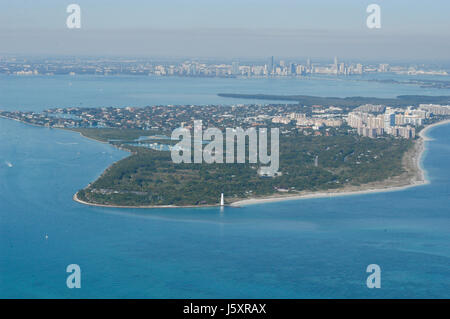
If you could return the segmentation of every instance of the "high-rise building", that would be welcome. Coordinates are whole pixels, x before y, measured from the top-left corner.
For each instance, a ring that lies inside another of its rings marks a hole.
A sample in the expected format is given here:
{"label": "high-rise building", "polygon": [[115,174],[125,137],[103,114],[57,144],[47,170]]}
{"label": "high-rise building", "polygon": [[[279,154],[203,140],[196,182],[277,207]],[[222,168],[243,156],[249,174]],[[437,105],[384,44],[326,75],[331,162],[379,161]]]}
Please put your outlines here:
{"label": "high-rise building", "polygon": [[232,62],[232,74],[234,75],[238,75],[240,73],[239,70],[239,62]]}
{"label": "high-rise building", "polygon": [[341,62],[339,66],[339,68],[338,73],[343,74],[347,74],[346,69],[344,62]]}
{"label": "high-rise building", "polygon": [[395,126],[395,113],[392,113],[388,112],[384,114],[384,128],[387,129],[391,127],[391,126]]}
{"label": "high-rise building", "polygon": [[268,72],[270,75],[274,73],[274,58],[272,55],[270,59],[269,58]]}
{"label": "high-rise building", "polygon": [[363,68],[362,64],[357,64],[356,67],[356,73],[361,74],[363,73]]}
{"label": "high-rise building", "polygon": [[292,75],[296,75],[297,71],[296,73],[297,67],[296,69],[296,64],[292,63],[290,65],[290,74]]}

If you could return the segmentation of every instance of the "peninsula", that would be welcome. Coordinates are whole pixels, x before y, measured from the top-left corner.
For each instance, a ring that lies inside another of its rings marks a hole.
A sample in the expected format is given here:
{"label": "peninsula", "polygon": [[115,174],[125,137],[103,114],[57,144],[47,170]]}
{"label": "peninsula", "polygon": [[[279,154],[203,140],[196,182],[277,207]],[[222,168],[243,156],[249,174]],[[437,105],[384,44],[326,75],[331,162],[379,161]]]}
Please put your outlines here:
{"label": "peninsula", "polygon": [[[358,193],[392,190],[427,183],[419,161],[424,148],[424,128],[448,119],[450,115],[450,106],[433,104],[437,97],[422,98],[415,105],[391,107],[366,98],[358,100],[372,103],[335,106],[316,96],[314,103],[321,101],[327,103],[310,105],[302,104],[266,104],[194,106],[190,105],[111,108],[66,108],[50,109],[41,113],[0,111],[0,116],[36,125],[77,131],[86,137],[100,141],[130,152],[129,156],[109,166],[98,179],[89,184],[74,195],[74,200],[87,205],[134,208],[218,206],[221,192],[225,194],[225,204],[234,206],[290,199],[354,194]],[[177,143],[169,137],[172,130],[181,126],[192,130],[194,119],[203,121],[205,127],[214,127],[224,130],[228,127],[241,127],[245,129],[252,127],[280,128],[279,162],[281,175],[267,176],[260,174],[260,165],[248,163],[178,164],[172,162],[169,150]],[[450,97],[438,97],[442,102]]]}

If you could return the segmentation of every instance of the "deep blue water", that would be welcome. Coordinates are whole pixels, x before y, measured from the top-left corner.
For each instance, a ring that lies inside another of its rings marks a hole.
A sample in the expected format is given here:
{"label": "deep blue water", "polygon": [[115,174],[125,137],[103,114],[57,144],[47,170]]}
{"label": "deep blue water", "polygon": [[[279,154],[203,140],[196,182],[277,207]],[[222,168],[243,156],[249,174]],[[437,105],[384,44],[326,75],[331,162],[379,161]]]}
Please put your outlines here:
{"label": "deep blue water", "polygon": [[[87,297],[164,298],[312,298],[450,298],[450,292],[450,125],[436,127],[428,134],[435,139],[428,142],[424,162],[431,184],[394,192],[319,199],[308,199],[235,208],[172,209],[121,209],[88,207],[72,201],[72,194],[96,178],[109,164],[128,155],[108,145],[89,140],[71,132],[35,127],[0,118],[0,297],[55,298]],[[179,103],[187,96],[192,104],[215,103],[219,101],[212,93],[217,87],[205,89],[204,93],[187,79],[171,85],[176,92],[157,95],[129,97],[127,87],[134,94],[155,81],[142,84],[134,78],[116,82],[117,78],[83,78],[66,88],[66,78],[34,78],[0,77],[0,109],[38,109],[56,106],[85,105],[143,105],[159,103]],[[389,96],[394,89],[380,89],[376,83],[364,83],[363,89],[320,79],[319,83],[306,83],[302,89],[307,94],[320,89],[348,95],[370,92],[372,96]],[[82,289],[66,288],[66,265],[75,263],[80,265],[82,273]],[[382,270],[381,289],[367,289],[365,268],[372,263],[380,264]],[[422,95],[423,91],[415,87],[398,85],[396,91],[402,94],[410,90]],[[216,85],[242,86],[242,80],[218,80]],[[272,82],[275,91],[294,91],[294,87],[285,88],[282,82]],[[96,81],[106,94],[96,93]]]}

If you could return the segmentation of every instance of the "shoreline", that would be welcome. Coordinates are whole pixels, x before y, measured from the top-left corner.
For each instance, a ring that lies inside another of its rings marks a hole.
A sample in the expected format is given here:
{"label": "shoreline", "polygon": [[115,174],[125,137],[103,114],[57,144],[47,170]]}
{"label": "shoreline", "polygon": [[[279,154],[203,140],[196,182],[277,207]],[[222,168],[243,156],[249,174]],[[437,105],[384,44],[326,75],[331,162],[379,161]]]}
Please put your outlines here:
{"label": "shoreline", "polygon": [[278,195],[270,196],[259,198],[252,198],[235,201],[229,206],[243,206],[284,201],[304,199],[346,196],[399,191],[418,186],[429,184],[430,182],[426,177],[426,171],[422,164],[423,156],[426,150],[425,142],[434,140],[426,135],[426,132],[434,127],[442,125],[449,124],[450,120],[445,120],[427,126],[419,132],[419,139],[415,141],[413,148],[413,156],[409,158],[405,158],[409,152],[405,154],[404,160],[404,164],[408,169],[408,164],[412,166],[407,174],[411,174],[414,176],[409,176],[409,180],[407,180],[408,176],[397,176],[404,180],[398,182],[405,185],[389,185],[390,179],[382,181],[365,184],[357,187],[351,186],[328,191],[312,192],[304,192],[303,194],[282,196]]}
{"label": "shoreline", "polygon": [[[426,171],[422,165],[423,156],[426,150],[425,142],[434,140],[425,134],[433,127],[449,124],[450,120],[444,120],[427,126],[418,133],[419,139],[416,140],[411,150],[404,154],[403,163],[403,167],[407,170],[403,174],[381,181],[372,182],[358,186],[347,185],[342,188],[320,191],[303,191],[297,194],[284,195],[276,194],[258,198],[253,198],[239,199],[224,206],[233,207],[237,207],[258,204],[305,199],[358,195],[398,191],[414,187],[431,183],[426,177]],[[162,208],[195,208],[222,207],[218,204],[200,205],[186,205],[182,206],[170,205],[127,206],[100,204],[86,202],[79,199],[77,191],[73,196],[74,201],[84,205],[100,207],[119,208],[137,208],[141,209]],[[110,143],[84,136],[81,132],[68,129],[68,131],[77,132],[83,137],[98,142],[109,144]],[[124,151],[131,153],[130,151],[112,145],[112,146]],[[25,122],[16,119],[12,119],[18,122],[26,124],[30,124]],[[104,170],[100,176],[104,174],[113,164]],[[10,119],[10,118],[1,116],[1,118]],[[41,126],[31,124],[36,127],[43,127]]]}
{"label": "shoreline", "polygon": [[423,141],[431,141],[434,139],[425,135],[425,133],[431,129],[431,128],[443,125],[448,124],[450,123],[450,119],[442,121],[435,123],[434,123],[425,127],[424,129],[419,132],[419,136],[425,140]]}
{"label": "shoreline", "polygon": [[[390,179],[368,183],[360,186],[346,186],[342,188],[326,191],[306,191],[299,194],[291,195],[282,195],[278,194],[259,198],[248,198],[235,201],[225,206],[232,207],[238,207],[259,204],[306,199],[359,195],[388,192],[399,191],[418,186],[429,184],[430,182],[426,177],[426,172],[422,165],[423,156],[426,150],[425,142],[434,140],[426,135],[426,132],[434,127],[450,123],[450,120],[445,120],[427,126],[418,133],[419,138],[414,142],[414,146],[404,156],[403,161],[403,165],[406,169],[405,173]],[[164,208],[193,208],[220,207],[220,204],[202,205],[187,205],[183,206],[169,205],[129,206],[112,205],[88,203],[77,198],[78,191],[73,197],[73,200],[79,203],[91,206],[115,208],[136,208],[141,209]]]}
{"label": "shoreline", "polygon": [[[218,207],[223,207],[218,204],[216,205],[213,204],[209,205],[189,205],[183,206],[169,205],[165,205],[133,206],[125,206],[115,205],[99,204],[86,202],[78,198],[78,192],[74,194],[72,199],[76,202],[86,205],[91,206],[99,207],[116,208],[143,209],[164,208],[197,208]],[[229,205],[224,205],[227,206],[231,206]]]}

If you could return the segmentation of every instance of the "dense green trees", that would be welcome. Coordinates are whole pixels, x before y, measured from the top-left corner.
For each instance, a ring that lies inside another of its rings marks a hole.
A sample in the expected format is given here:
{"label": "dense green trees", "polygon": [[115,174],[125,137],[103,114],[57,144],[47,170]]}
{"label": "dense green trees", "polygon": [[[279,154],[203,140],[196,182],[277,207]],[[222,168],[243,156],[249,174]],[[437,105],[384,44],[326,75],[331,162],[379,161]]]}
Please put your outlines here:
{"label": "dense green trees", "polygon": [[[78,194],[80,199],[95,203],[136,206],[141,205],[188,205],[217,204],[221,192],[225,193],[228,200],[273,194],[280,190],[294,192],[305,190],[320,190],[336,188],[346,184],[360,184],[384,179],[402,173],[402,156],[413,143],[409,140],[388,138],[374,139],[350,135],[339,136],[293,136],[280,138],[280,169],[282,176],[271,178],[258,176],[257,171],[259,164],[174,164],[171,160],[170,152],[152,150],[123,144],[122,146],[130,150],[132,155],[112,165],[100,178]],[[127,135],[134,138],[135,132],[115,134],[111,131],[102,134],[110,139]],[[315,166],[315,157],[318,156],[318,165]]]}

